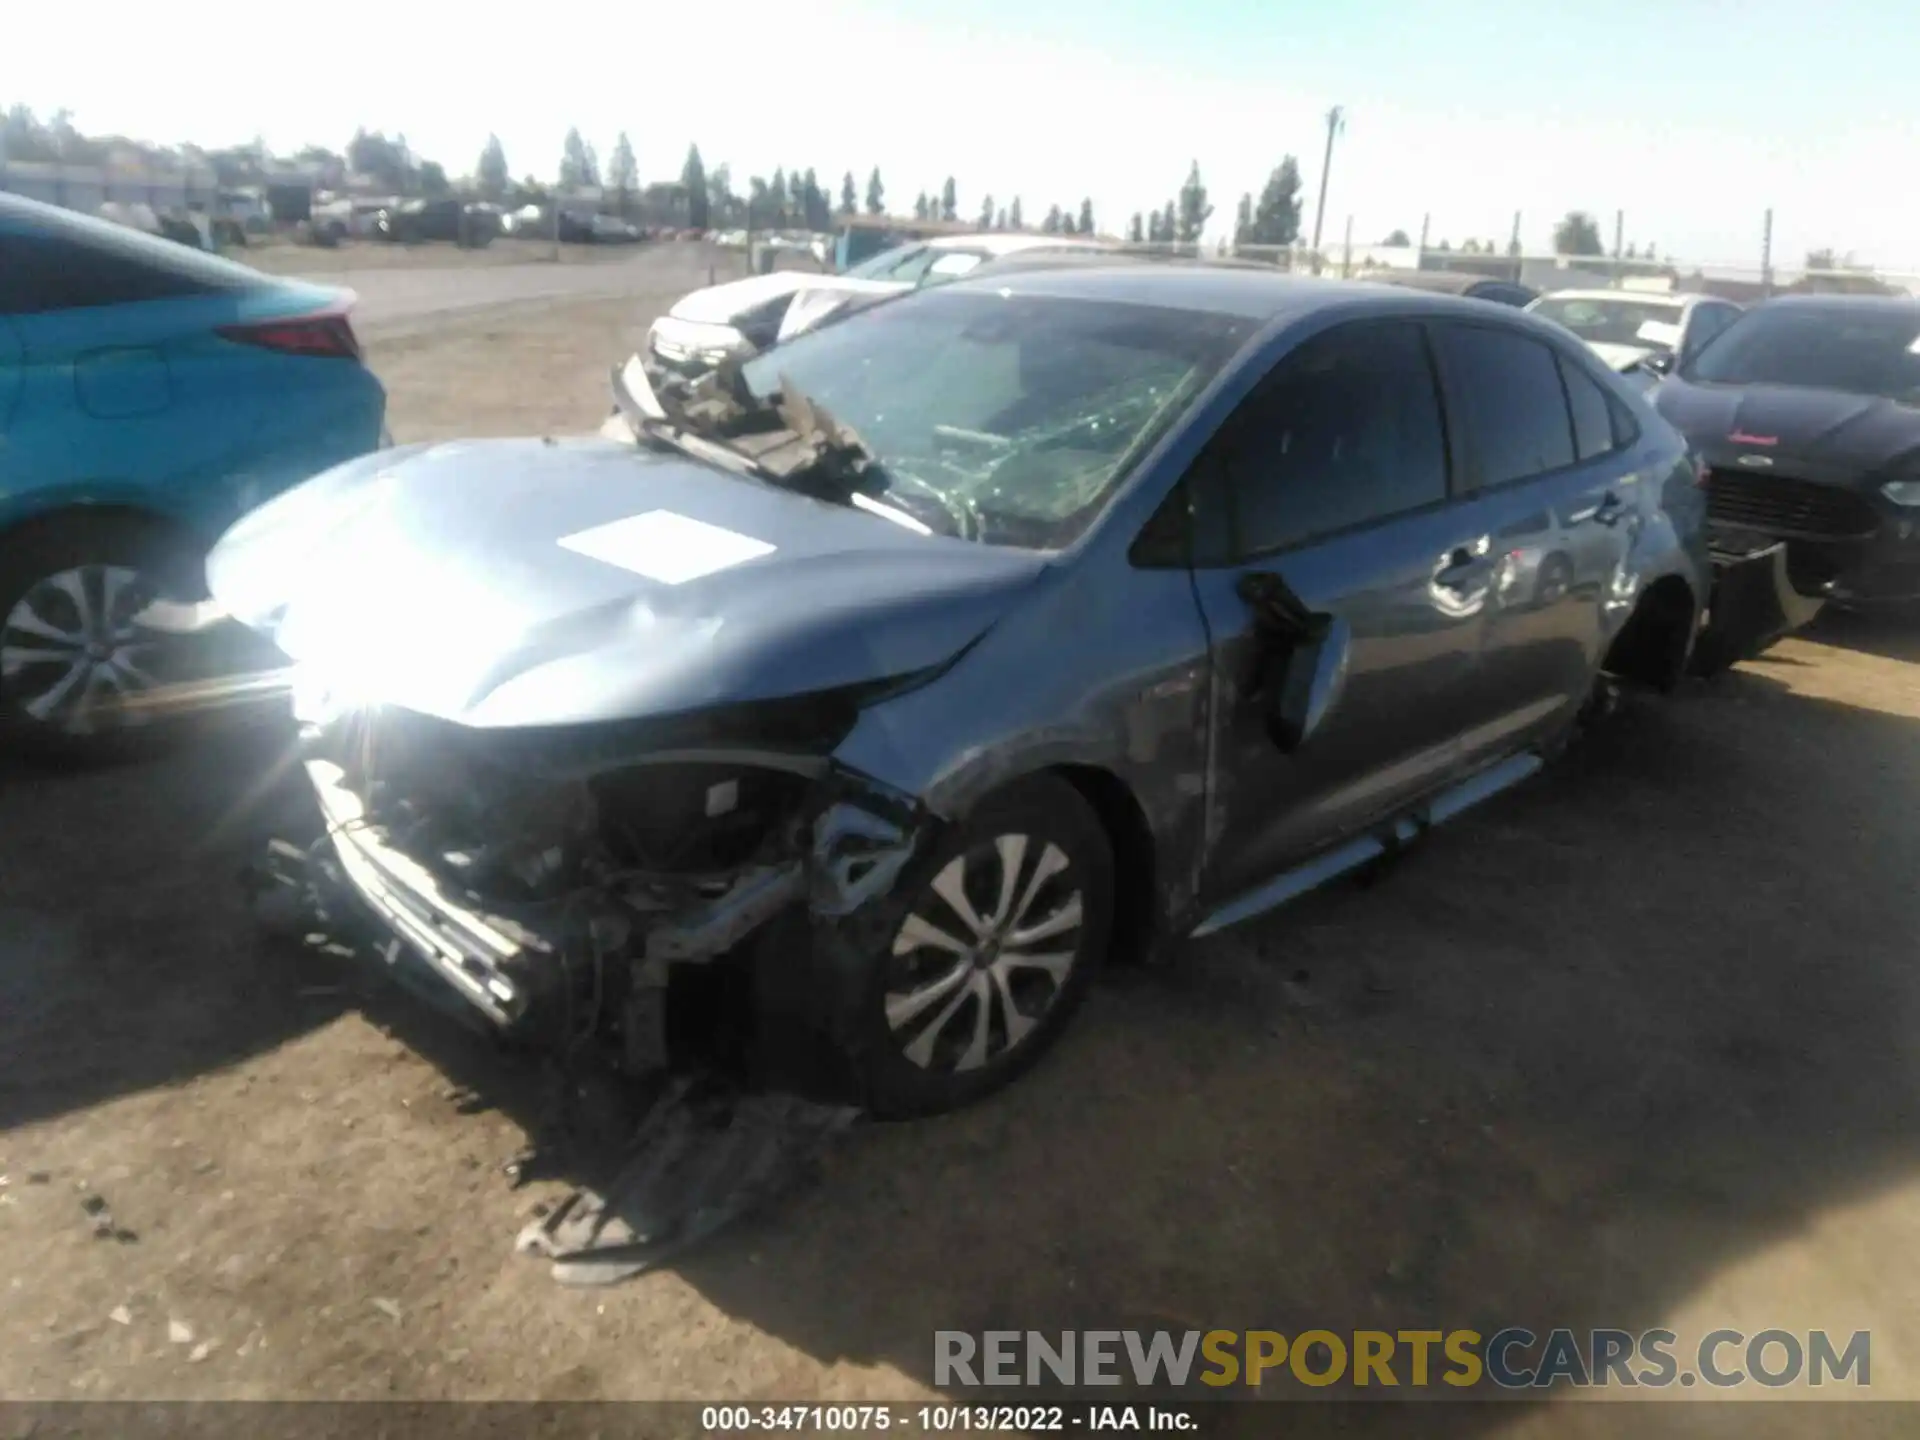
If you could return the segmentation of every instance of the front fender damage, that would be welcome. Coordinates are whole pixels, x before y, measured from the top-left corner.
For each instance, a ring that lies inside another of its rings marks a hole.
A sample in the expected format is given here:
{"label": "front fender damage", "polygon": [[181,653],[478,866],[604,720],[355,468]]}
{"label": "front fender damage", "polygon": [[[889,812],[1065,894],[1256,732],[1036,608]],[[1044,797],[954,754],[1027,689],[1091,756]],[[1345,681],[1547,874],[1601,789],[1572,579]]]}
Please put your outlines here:
{"label": "front fender damage", "polygon": [[[519,1250],[553,1260],[556,1278],[568,1283],[606,1283],[652,1268],[756,1207],[804,1174],[823,1143],[859,1115],[860,1007],[900,904],[893,895],[903,873],[941,823],[911,797],[831,763],[811,782],[801,813],[728,874],[697,877],[618,874],[555,905],[482,910],[478,927],[519,947],[481,960],[445,938],[476,926],[475,911],[380,850],[391,841],[363,816],[346,828],[322,798],[322,832],[305,843],[277,841],[249,877],[259,913],[295,935],[319,934],[377,958],[376,970],[484,1031],[533,1038],[564,1077],[588,1066],[657,1093],[619,1155],[581,1163],[612,1178],[579,1191],[520,1235]],[[710,1045],[682,1043],[670,994],[678,978],[724,971],[746,984],[745,1064],[733,1066]]]}

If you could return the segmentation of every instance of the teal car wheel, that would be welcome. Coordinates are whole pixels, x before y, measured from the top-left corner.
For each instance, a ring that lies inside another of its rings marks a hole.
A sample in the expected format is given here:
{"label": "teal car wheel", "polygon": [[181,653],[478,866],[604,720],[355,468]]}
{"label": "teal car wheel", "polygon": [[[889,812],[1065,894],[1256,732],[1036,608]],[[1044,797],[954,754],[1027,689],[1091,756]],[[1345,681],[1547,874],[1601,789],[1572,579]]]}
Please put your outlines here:
{"label": "teal car wheel", "polygon": [[166,537],[137,523],[111,519],[45,527],[0,545],[0,726],[34,754],[89,760],[135,749],[163,731],[165,688],[179,679],[185,641],[140,626],[139,617],[161,596],[179,597],[188,558]]}

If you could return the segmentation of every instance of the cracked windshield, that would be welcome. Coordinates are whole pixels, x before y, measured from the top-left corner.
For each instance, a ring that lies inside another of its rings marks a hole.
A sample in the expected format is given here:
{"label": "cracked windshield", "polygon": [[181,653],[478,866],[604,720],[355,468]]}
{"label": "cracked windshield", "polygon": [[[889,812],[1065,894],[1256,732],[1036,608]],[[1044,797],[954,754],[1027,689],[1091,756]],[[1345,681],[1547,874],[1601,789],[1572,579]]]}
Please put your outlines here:
{"label": "cracked windshield", "polygon": [[1251,327],[1232,316],[1050,296],[943,292],[903,300],[854,324],[832,327],[749,362],[742,373],[749,391],[764,399],[789,386],[853,428],[874,456],[888,499],[942,533],[999,544],[1051,549],[1069,542],[1093,519],[1130,459],[1151,442],[1211,378]]}

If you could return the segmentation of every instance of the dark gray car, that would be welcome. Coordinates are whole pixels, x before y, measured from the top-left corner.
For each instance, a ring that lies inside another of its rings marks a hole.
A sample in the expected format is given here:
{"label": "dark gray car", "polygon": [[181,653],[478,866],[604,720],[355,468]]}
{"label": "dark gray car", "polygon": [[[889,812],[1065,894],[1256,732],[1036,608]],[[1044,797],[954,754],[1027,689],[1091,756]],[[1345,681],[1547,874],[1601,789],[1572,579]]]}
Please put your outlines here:
{"label": "dark gray car", "polygon": [[298,661],[296,707],[326,828],[318,875],[374,920],[390,957],[418,966],[470,1013],[561,1047],[591,1036],[630,1071],[674,1060],[671,995],[682,980],[737,975],[750,1055],[764,1072],[900,1115],[965,1103],[1011,1077],[1056,1037],[1106,955],[1221,929],[1381,855],[1534,771],[1576,724],[1604,672],[1666,688],[1685,667],[1711,584],[1696,471],[1676,433],[1558,326],[1450,297],[1196,265],[1044,269],[908,295],[779,346],[680,401],[645,387],[625,397],[633,441],[488,441],[412,447],[333,470],[239,523],[210,559],[215,595]]}
{"label": "dark gray car", "polygon": [[1920,601],[1920,344],[1920,304],[1911,299],[1870,296],[1791,296],[1756,307],[1705,350],[1687,359],[1652,397],[1662,415],[1682,431],[1710,468],[1710,528],[1717,544],[1728,547],[1785,541],[1795,582],[1807,593],[1859,606]]}

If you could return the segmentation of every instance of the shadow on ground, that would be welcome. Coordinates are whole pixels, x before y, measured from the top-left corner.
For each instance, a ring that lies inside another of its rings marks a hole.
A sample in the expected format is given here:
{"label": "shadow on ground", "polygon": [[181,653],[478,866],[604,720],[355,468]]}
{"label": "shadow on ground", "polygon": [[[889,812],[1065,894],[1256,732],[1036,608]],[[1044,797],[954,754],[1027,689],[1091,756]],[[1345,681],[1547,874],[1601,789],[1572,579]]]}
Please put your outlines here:
{"label": "shadow on ground", "polygon": [[0,1026],[0,1131],[232,1064],[332,1019],[342,1007],[338,985],[300,955],[264,953],[247,921],[238,875],[297,795],[281,763],[285,736],[274,724],[228,723],[161,759],[54,773],[11,758],[0,767]]}
{"label": "shadow on ground", "polygon": [[1920,606],[1865,612],[1826,608],[1805,633],[1806,638],[1856,652],[1906,663],[1920,662]]}
{"label": "shadow on ground", "polygon": [[[1913,948],[1920,931],[1920,846],[1910,814],[1920,784],[1920,724],[1789,693],[1754,667],[1664,705],[1633,705],[1552,773],[1448,831],[1370,887],[1341,886],[1246,931],[1187,948],[1170,967],[1113,975],[1054,1057],[1008,1094],[937,1123],[858,1129],[829,1155],[820,1183],[675,1268],[708,1299],[823,1364],[890,1365],[930,1383],[936,1329],[1469,1329],[1654,1326],[1729,1267],[1800,1235],[1824,1213],[1912,1177],[1919,1146]],[[0,913],[43,917],[3,942],[0,1128],[229,1064],[331,1017],[342,998],[300,998],[308,962],[262,949],[245,926],[231,873],[281,802],[250,778],[270,766],[275,737],[258,731],[151,770],[145,807],[177,818],[171,834],[119,822],[134,777],[109,775],[0,791],[0,828],[36,839],[0,873]],[[405,1005],[375,997],[370,1012],[529,1127],[549,1098],[538,1074]],[[1850,1331],[1877,1301],[1860,1271],[1821,1265],[1765,1324]],[[1529,1409],[1440,1406],[1413,1417],[1363,1406],[1342,1414],[1342,1433],[1484,1434],[1544,1419]],[[1636,1410],[1635,1432],[1804,1433],[1806,1411]],[[1819,1415],[1822,1434],[1877,1433],[1888,1412],[1860,1407]],[[1272,1411],[1224,1410],[1207,1433],[1270,1433]],[[1555,1412],[1555,1433],[1598,1433],[1606,1415]],[[190,951],[160,943],[176,928],[219,941]],[[1332,1415],[1289,1406],[1287,1432]]]}

